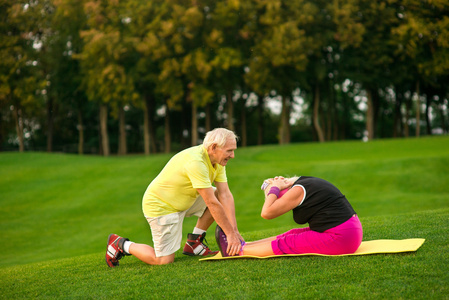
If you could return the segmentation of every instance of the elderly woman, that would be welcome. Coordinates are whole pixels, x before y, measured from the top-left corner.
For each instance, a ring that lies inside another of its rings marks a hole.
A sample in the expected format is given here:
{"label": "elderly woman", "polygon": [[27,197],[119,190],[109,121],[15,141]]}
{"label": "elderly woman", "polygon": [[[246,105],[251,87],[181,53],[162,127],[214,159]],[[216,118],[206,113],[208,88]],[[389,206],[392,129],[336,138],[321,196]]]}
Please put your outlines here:
{"label": "elderly woman", "polygon": [[[261,216],[266,219],[272,219],[291,211],[295,222],[299,224],[309,223],[309,227],[292,229],[280,235],[253,242],[244,243],[239,255],[266,256],[275,255],[312,253],[330,255],[337,255],[354,253],[361,244],[363,233],[362,226],[356,213],[346,198],[337,187],[325,180],[316,177],[303,176],[290,178],[278,177],[265,180],[261,188],[265,193],[265,201],[262,209]],[[216,237],[222,256],[230,256],[226,253],[227,245],[227,239],[221,228],[217,226]]]}

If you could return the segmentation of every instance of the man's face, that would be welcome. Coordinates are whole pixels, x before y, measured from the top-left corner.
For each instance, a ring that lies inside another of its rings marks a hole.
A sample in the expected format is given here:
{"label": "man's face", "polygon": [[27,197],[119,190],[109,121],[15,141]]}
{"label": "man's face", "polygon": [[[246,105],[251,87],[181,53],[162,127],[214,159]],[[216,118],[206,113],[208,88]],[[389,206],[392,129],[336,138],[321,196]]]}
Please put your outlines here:
{"label": "man's face", "polygon": [[236,140],[231,138],[227,140],[226,144],[221,148],[216,145],[217,144],[212,145],[211,150],[209,153],[210,159],[212,164],[213,164],[217,163],[223,166],[226,166],[227,162],[232,158],[234,158],[234,152],[237,148],[237,145]]}

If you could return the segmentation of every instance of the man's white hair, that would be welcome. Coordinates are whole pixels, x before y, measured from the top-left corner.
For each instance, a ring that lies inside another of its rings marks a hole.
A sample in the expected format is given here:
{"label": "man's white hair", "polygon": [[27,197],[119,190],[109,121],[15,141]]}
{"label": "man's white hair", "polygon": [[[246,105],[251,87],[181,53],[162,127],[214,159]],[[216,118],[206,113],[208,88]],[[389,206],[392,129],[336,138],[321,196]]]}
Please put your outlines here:
{"label": "man's white hair", "polygon": [[228,139],[234,139],[238,140],[238,136],[232,131],[225,128],[216,128],[206,133],[206,135],[203,142],[204,147],[207,149],[214,144],[221,148],[225,145]]}

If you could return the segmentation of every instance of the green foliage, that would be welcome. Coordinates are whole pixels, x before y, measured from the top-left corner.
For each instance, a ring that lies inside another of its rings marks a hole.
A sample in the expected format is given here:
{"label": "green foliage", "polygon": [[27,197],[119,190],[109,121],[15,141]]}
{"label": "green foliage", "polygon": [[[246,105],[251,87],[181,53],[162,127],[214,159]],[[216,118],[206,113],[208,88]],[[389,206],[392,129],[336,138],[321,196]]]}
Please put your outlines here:
{"label": "green foliage", "polygon": [[[148,122],[154,132],[162,130],[156,112],[164,106],[172,113],[184,109],[189,113],[191,105],[208,114],[208,123],[238,128],[249,133],[262,131],[264,119],[251,124],[233,117],[232,109],[224,113],[205,110],[206,105],[222,108],[223,95],[231,101],[230,95],[248,95],[254,92],[259,97],[282,97],[284,105],[282,117],[277,119],[282,128],[287,127],[292,94],[299,90],[305,102],[304,107],[313,107],[313,99],[321,100],[313,117],[312,110],[304,109],[305,117],[296,123],[307,124],[313,133],[305,136],[317,136],[318,129],[307,120],[327,120],[322,126],[328,140],[358,137],[361,125],[368,121],[379,122],[367,127],[373,137],[409,136],[408,124],[414,126],[416,107],[409,105],[402,95],[414,93],[419,81],[422,95],[427,97],[428,132],[435,126],[447,132],[447,105],[449,61],[448,1],[393,0],[371,1],[366,0],[328,1],[320,0],[268,1],[264,0],[200,1],[171,0],[138,1],[54,0],[32,1],[1,1],[0,78],[0,113],[2,122],[0,144],[9,144],[16,136],[11,107],[19,109],[18,117],[25,126],[18,135],[31,132],[40,149],[45,138],[52,140],[52,128],[66,127],[56,134],[54,140],[65,140],[69,132],[82,133],[83,124],[88,122],[83,114],[90,109],[87,99],[99,105],[107,103],[114,118],[123,106],[138,108],[142,115],[148,99],[152,99]],[[366,100],[366,90],[374,99],[368,115],[346,111]],[[175,132],[201,132],[201,128],[189,128],[189,122],[175,123]],[[356,94],[335,88],[348,82],[361,86]],[[142,139],[141,132],[132,132],[132,139]],[[248,119],[254,119],[255,109],[249,109]],[[87,138],[91,144],[99,135],[95,133]],[[74,133],[69,143],[76,144],[77,138]],[[77,121],[65,122],[74,116],[79,116]],[[316,89],[320,91],[320,97],[314,97]],[[43,130],[33,130],[31,123]],[[175,137],[174,144],[184,143]]]}
{"label": "green foliage", "polygon": [[134,90],[134,84],[133,80],[127,73],[127,66],[123,64],[130,51],[131,44],[124,34],[123,29],[117,25],[122,21],[119,16],[121,7],[117,4],[102,7],[99,2],[87,2],[86,4],[86,9],[90,16],[86,23],[92,28],[81,32],[81,36],[85,43],[85,47],[82,52],[77,56],[81,61],[82,68],[86,75],[84,81],[88,98],[103,103],[114,103],[113,107],[131,102],[138,97]]}
{"label": "green foliage", "polygon": [[205,86],[198,84],[192,84],[191,89],[191,97],[194,102],[198,105],[200,106],[204,106],[208,103],[212,101],[214,95],[213,91],[209,89]]}
{"label": "green foliage", "polygon": [[[448,4],[444,1],[434,1],[425,3],[418,1],[411,0],[404,1],[404,5],[400,15],[404,20],[399,27],[393,29],[393,32],[402,43],[400,50],[404,53],[406,57],[412,59],[415,63],[414,65],[418,72],[425,78],[447,74],[449,69],[449,46],[448,41],[449,29]],[[415,7],[420,7],[420,10],[414,10]]]}

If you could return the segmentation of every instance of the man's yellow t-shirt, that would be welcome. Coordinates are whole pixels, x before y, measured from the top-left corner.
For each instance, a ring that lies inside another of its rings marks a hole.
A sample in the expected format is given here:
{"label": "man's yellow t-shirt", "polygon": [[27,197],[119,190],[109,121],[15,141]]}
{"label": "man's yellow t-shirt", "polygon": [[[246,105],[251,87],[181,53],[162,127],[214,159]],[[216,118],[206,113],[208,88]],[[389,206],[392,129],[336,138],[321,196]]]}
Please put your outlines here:
{"label": "man's yellow t-shirt", "polygon": [[184,150],[174,155],[159,174],[149,185],[144,195],[142,205],[145,216],[150,217],[156,217],[187,210],[192,206],[199,194],[196,189],[212,187],[212,182],[227,182],[226,172],[225,167],[218,164],[212,165],[206,149],[201,144]]}

